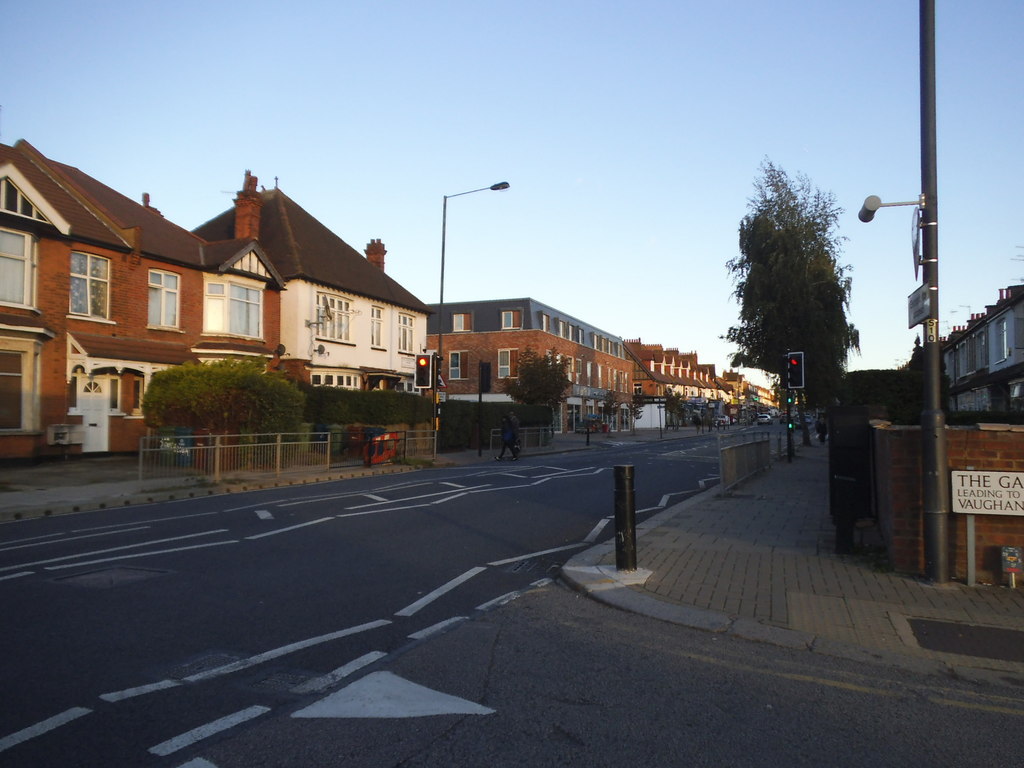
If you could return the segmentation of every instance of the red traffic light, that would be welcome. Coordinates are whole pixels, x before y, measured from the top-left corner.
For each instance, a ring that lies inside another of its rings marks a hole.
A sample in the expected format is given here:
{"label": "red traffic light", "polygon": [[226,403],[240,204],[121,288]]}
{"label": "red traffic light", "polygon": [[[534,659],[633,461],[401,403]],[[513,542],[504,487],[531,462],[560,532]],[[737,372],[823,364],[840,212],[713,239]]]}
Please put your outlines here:
{"label": "red traffic light", "polygon": [[415,380],[414,384],[418,388],[430,388],[433,386],[432,379],[434,355],[419,355],[416,357]]}

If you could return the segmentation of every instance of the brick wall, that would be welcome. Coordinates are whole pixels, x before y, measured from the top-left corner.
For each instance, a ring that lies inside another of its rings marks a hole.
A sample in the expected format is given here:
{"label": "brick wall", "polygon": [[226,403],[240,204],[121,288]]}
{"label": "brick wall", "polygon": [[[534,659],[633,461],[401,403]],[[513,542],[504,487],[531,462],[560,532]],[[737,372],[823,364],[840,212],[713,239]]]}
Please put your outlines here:
{"label": "brick wall", "polygon": [[[898,572],[923,574],[925,570],[922,502],[921,493],[921,436],[919,427],[888,427],[874,429],[876,493],[880,527],[888,546],[890,562]],[[1024,428],[987,424],[985,427],[947,427],[948,470],[1011,471],[1024,472]],[[1024,516],[992,515],[975,515],[975,552],[976,578],[979,583],[1003,583],[1005,579],[1001,572],[1001,546],[1024,546]],[[967,580],[967,515],[951,513],[948,525],[950,576],[957,580]]]}

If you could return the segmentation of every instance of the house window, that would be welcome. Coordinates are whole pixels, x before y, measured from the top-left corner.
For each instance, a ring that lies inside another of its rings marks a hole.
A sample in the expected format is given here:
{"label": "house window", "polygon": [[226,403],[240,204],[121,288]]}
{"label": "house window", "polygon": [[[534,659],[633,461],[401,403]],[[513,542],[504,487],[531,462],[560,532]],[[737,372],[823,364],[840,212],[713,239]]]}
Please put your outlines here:
{"label": "house window", "polygon": [[540,313],[541,326],[541,330],[545,332],[550,332],[551,326],[551,319],[549,315],[545,313]]}
{"label": "house window", "polygon": [[231,282],[207,282],[206,287],[206,296],[204,317],[205,331],[215,333],[227,333],[240,336],[259,337],[261,333],[262,303],[262,290],[239,283]]}
{"label": "house window", "polygon": [[71,258],[70,313],[108,319],[109,309],[109,259],[72,251]]}
{"label": "house window", "polygon": [[521,312],[514,310],[506,310],[501,312],[501,326],[503,330],[516,329],[521,328]]}
{"label": "house window", "polygon": [[0,203],[5,211],[15,214],[43,221],[47,220],[35,207],[28,198],[26,198],[11,179],[0,179]]}
{"label": "house window", "polygon": [[398,344],[400,352],[414,353],[414,319],[411,315],[403,314],[399,314],[399,339]]}
{"label": "house window", "polygon": [[0,302],[21,305],[29,304],[32,296],[31,283],[32,273],[30,259],[30,242],[27,236],[13,232],[0,230]]}
{"label": "house window", "polygon": [[382,347],[382,335],[383,311],[381,307],[371,307],[371,322],[370,327],[371,337],[370,342],[372,347]]}
{"label": "house window", "polygon": [[350,338],[350,321],[351,313],[349,300],[340,297],[321,294],[318,298],[318,319],[322,324],[319,328],[319,336],[337,341],[348,342]]}
{"label": "house window", "polygon": [[472,331],[472,318],[470,314],[466,313],[455,313],[452,317],[452,328],[453,332],[468,331]]}
{"label": "house window", "polygon": [[449,352],[449,379],[460,379],[464,378],[465,352]]}
{"label": "house window", "polygon": [[179,283],[179,276],[175,274],[156,270],[149,270],[149,295],[148,322],[150,326],[174,328],[178,327]]}
{"label": "house window", "polygon": [[22,354],[4,351],[0,353],[0,429],[21,429],[23,420],[22,411]]}
{"label": "house window", "polygon": [[515,378],[518,374],[518,350],[513,349],[498,350],[498,378]]}
{"label": "house window", "polygon": [[1004,316],[996,322],[995,339],[997,359],[999,361],[1006,360],[1012,353],[1009,346],[1007,320]]}

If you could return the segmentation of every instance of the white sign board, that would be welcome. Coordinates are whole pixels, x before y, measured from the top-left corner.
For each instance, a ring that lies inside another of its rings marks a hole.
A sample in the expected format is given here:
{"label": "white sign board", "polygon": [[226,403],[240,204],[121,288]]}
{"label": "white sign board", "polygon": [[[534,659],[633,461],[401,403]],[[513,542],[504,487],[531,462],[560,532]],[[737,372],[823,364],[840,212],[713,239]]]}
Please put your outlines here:
{"label": "white sign board", "polygon": [[951,493],[952,511],[957,513],[972,514],[1024,515],[1024,473],[1016,472],[982,471],[952,471],[951,476]]}
{"label": "white sign board", "polygon": [[925,320],[929,317],[931,305],[929,287],[923,284],[908,297],[908,328],[913,328]]}

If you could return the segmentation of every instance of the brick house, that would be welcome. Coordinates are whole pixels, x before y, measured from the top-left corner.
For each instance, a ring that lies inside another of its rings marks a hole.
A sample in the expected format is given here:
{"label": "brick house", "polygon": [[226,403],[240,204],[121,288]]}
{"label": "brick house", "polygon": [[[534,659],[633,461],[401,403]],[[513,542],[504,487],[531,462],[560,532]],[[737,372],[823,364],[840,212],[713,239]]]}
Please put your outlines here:
{"label": "brick house", "polygon": [[429,308],[384,272],[386,250],[381,240],[371,240],[362,256],[278,188],[257,191],[257,178],[246,172],[244,188],[234,206],[193,231],[202,239],[223,240],[237,230],[256,240],[288,286],[281,299],[281,341],[284,348],[279,364],[292,378],[316,385],[358,389],[386,389],[413,390],[415,356],[425,348]]}
{"label": "brick house", "polygon": [[950,381],[949,398],[949,409],[955,411],[1024,411],[1024,285],[1016,285],[1000,290],[998,300],[995,304],[987,306],[985,312],[974,313],[965,325],[956,327],[942,345],[945,369]]}
{"label": "brick house", "polygon": [[732,385],[716,376],[714,364],[700,364],[696,352],[682,353],[676,348],[666,348],[659,344],[645,344],[639,339],[624,341],[624,346],[633,364],[633,391],[650,401],[645,405],[639,420],[646,426],[657,426],[660,422],[667,426],[674,426],[675,415],[659,413],[657,409],[669,392],[683,398],[687,421],[695,414],[707,421],[723,413],[723,408],[733,389]]}
{"label": "brick house", "polygon": [[[476,399],[479,391],[479,362],[490,362],[493,382],[492,391],[483,395],[485,400],[510,401],[501,390],[500,380],[517,376],[518,354],[529,347],[541,354],[551,350],[569,361],[568,370],[571,389],[556,420],[558,428],[570,431],[581,425],[585,416],[597,416],[612,429],[629,429],[629,403],[632,391],[632,362],[628,359],[621,339],[531,298],[513,298],[467,302],[445,303],[442,315],[439,305],[430,305],[433,312],[428,323],[427,348],[441,351],[443,358],[439,371],[446,384],[446,395],[453,399]],[[603,414],[603,407],[610,393],[619,402],[613,414]]]}
{"label": "brick house", "polygon": [[[281,278],[257,241],[240,231],[218,242],[203,240],[165,219],[144,194],[142,204],[136,203],[74,167],[48,159],[24,140],[12,146],[0,145],[0,459],[30,459],[70,452],[92,453],[137,450],[138,438],[145,433],[140,406],[147,382],[155,372],[191,360],[208,360],[241,355],[273,359],[279,344]],[[51,444],[48,426],[73,424],[71,448]]]}

